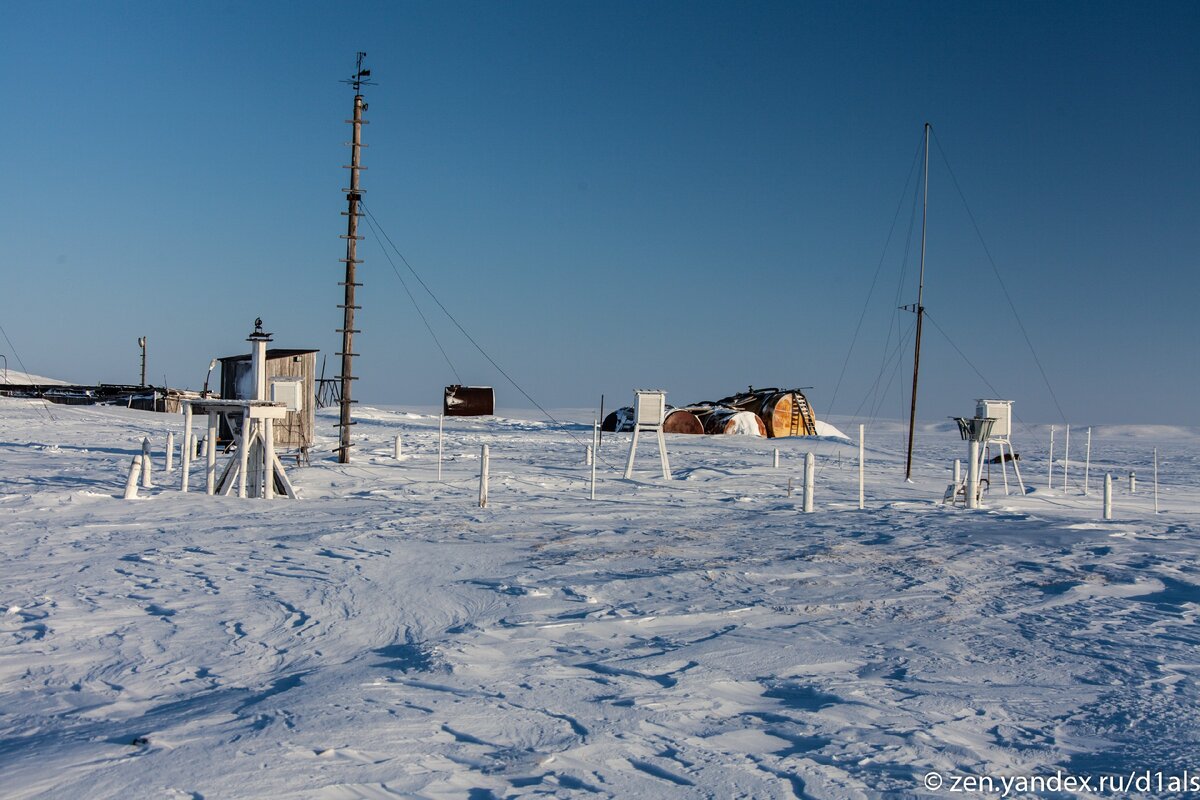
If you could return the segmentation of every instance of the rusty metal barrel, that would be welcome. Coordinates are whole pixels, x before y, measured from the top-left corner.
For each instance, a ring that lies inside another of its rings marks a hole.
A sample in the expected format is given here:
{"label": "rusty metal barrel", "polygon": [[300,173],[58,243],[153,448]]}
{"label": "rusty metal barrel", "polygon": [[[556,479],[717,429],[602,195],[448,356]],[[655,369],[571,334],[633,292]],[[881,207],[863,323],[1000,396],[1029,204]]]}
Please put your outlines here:
{"label": "rusty metal barrel", "polygon": [[698,435],[704,433],[704,427],[697,415],[688,409],[678,408],[670,411],[666,416],[663,423],[663,431],[667,433],[693,434]]}
{"label": "rusty metal barrel", "polygon": [[734,408],[717,408],[705,419],[705,432],[712,435],[744,435],[766,437],[767,431],[762,419],[755,413]]}
{"label": "rusty metal barrel", "polygon": [[763,398],[758,413],[765,423],[768,437],[804,436],[816,435],[815,420],[806,397],[798,390],[788,390],[773,393]]}
{"label": "rusty metal barrel", "polygon": [[443,412],[446,416],[477,416],[494,414],[495,406],[494,391],[492,387],[452,385],[445,388]]}

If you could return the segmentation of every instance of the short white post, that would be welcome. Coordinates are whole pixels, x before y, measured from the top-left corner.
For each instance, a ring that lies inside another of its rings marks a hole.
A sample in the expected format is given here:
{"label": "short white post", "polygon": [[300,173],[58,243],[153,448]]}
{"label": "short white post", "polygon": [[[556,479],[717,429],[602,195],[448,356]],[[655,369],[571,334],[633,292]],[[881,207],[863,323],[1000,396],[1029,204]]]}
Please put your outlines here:
{"label": "short white post", "polygon": [[126,499],[136,499],[138,496],[138,482],[143,468],[141,455],[135,455],[131,462],[123,497]]}
{"label": "short white post", "polygon": [[218,435],[218,413],[210,412],[208,416],[208,430],[205,438],[206,482],[206,494],[212,496],[215,492],[217,439]]}
{"label": "short white post", "polygon": [[489,475],[489,445],[483,444],[481,450],[481,462],[479,492],[479,508],[487,508]]}
{"label": "short white post", "polygon": [[1157,448],[1154,448],[1154,471],[1153,475],[1154,479],[1154,513],[1159,514],[1158,485],[1158,471]]}
{"label": "short white post", "polygon": [[953,481],[956,492],[961,482],[962,478],[961,473],[961,462],[959,459],[955,459],[953,463]]}
{"label": "short white post", "polygon": [[865,479],[864,458],[865,450],[864,446],[865,436],[865,425],[859,424],[859,431],[858,470],[859,487],[858,500],[858,508],[861,510],[865,508]]}
{"label": "short white post", "polygon": [[1064,443],[1064,457],[1063,480],[1063,490],[1065,495],[1068,487],[1069,455],[1070,431],[1070,425],[1067,424]]}
{"label": "short white post", "polygon": [[190,440],[194,438],[191,433],[193,424],[193,411],[190,403],[184,403],[184,410],[185,425],[184,430],[184,443],[181,449],[181,491],[185,493],[189,491],[190,473],[191,463],[193,455],[188,446]]}
{"label": "short white post", "polygon": [[787,486],[787,497],[790,498],[793,492],[793,477],[789,476]]}
{"label": "short white post", "polygon": [[144,438],[142,446],[142,467],[141,482],[143,488],[152,488],[152,468],[150,444],[148,438]]}
{"label": "short white post", "polygon": [[1047,485],[1047,489],[1052,489],[1053,461],[1054,459],[1054,442],[1055,426],[1052,425],[1050,431],[1050,440],[1048,476]]}
{"label": "short white post", "polygon": [[207,436],[200,438],[197,448],[197,459],[206,459],[209,445],[209,440]]}
{"label": "short white post", "polygon": [[593,426],[593,443],[594,451],[593,458],[591,462],[590,479],[590,499],[595,501],[596,479],[596,475],[599,445],[599,429],[598,420],[594,419]]}
{"label": "short white post", "polygon": [[1091,439],[1092,429],[1090,426],[1087,430],[1087,437],[1085,461],[1085,471],[1083,493],[1086,497],[1089,493],[1090,454],[1091,446]]}
{"label": "short white post", "polygon": [[1103,518],[1106,520],[1112,520],[1112,478],[1111,473],[1106,473],[1105,477],[1103,499]]}
{"label": "short white post", "polygon": [[169,472],[173,470],[174,442],[174,432],[168,431],[166,439],[165,471]]}
{"label": "short white post", "polygon": [[439,415],[438,446],[437,478],[440,483],[442,479],[443,437],[443,431],[444,415]]}
{"label": "short white post", "polygon": [[773,468],[778,469],[780,464],[780,454],[778,448],[774,448],[773,453]]}
{"label": "short white post", "polygon": [[803,507],[805,513],[812,513],[814,509],[815,462],[815,458],[813,452],[808,452],[805,457],[804,487],[804,494]]}
{"label": "short white post", "polygon": [[593,446],[589,444],[585,449],[585,464],[590,467],[593,463],[594,458],[593,451]]}
{"label": "short white post", "polygon": [[395,436],[394,445],[394,459],[398,461],[402,459],[402,441],[401,434],[398,432]]}
{"label": "short white post", "polygon": [[1136,494],[1136,472],[1131,470],[1128,477],[1129,485],[1129,490],[1131,494]]}
{"label": "short white post", "polygon": [[199,444],[199,440],[196,434],[192,432],[189,442],[191,455],[192,459],[197,459],[200,457]]}
{"label": "short white post", "polygon": [[979,490],[979,441],[973,437],[969,442],[968,476],[966,490],[966,508],[976,510],[979,506],[978,494]]}

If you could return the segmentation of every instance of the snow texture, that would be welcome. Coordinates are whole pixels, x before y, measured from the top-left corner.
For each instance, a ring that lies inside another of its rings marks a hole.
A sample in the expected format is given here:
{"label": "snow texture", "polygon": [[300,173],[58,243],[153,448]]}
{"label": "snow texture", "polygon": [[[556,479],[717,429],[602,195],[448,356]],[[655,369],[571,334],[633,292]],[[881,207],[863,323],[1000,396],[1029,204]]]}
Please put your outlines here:
{"label": "snow texture", "polygon": [[[302,499],[268,501],[181,494],[179,466],[163,471],[164,433],[183,430],[180,417],[109,407],[60,406],[0,398],[0,797],[356,798],[643,797],[865,798],[929,796],[919,783],[926,772],[989,774],[1096,774],[1197,767],[1200,585],[1197,530],[1200,431],[1188,428],[1096,428],[1088,496],[1082,495],[1083,464],[1071,464],[1067,488],[1046,489],[1045,428],[1014,435],[1030,494],[1005,496],[995,468],[983,511],[941,506],[951,459],[966,457],[956,431],[943,423],[918,431],[915,483],[902,480],[903,431],[898,423],[868,429],[867,510],[857,510],[857,445],[829,438],[674,437],[670,446],[675,481],[619,479],[630,434],[604,435],[596,502],[587,501],[592,410],[558,417],[588,421],[561,427],[513,417],[446,418],[444,481],[437,481],[437,416],[410,411],[359,408],[352,465],[325,460],[289,471]],[[120,500],[128,465],[147,435],[155,446],[155,486],[136,500]],[[816,513],[803,515],[799,487],[807,450],[817,454]],[[476,507],[480,444],[491,447],[489,508]],[[1102,521],[1100,487],[1105,471],[1118,475],[1114,521]],[[336,416],[321,411],[319,454],[333,448]],[[1151,452],[1160,450],[1160,514],[1153,514]],[[395,434],[403,434],[405,460],[391,458]],[[1123,475],[1138,471],[1139,493],[1129,494]]]}

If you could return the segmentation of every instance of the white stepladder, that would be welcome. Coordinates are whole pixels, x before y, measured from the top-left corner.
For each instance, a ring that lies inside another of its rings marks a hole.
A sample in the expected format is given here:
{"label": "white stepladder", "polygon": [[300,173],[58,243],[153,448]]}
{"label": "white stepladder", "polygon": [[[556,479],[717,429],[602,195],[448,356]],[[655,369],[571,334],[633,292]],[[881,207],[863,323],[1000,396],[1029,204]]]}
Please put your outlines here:
{"label": "white stepladder", "polygon": [[[999,445],[999,457],[1006,497],[1009,493],[1009,485],[1006,466],[1011,462],[1022,495],[1027,493],[1019,469],[1018,455],[1014,452],[1010,437],[1012,428],[1012,407],[1014,400],[977,399],[976,418],[991,418],[995,420],[985,447],[989,448],[993,443]],[[1006,445],[1008,449],[1007,459],[1004,450]]]}
{"label": "white stepladder", "polygon": [[663,422],[665,418],[665,390],[647,390],[637,389],[635,393],[635,422],[631,446],[624,474],[625,479],[631,478],[640,433],[643,431],[656,433],[663,477],[666,481],[671,479],[669,464],[663,429]]}
{"label": "white stepladder", "polygon": [[[275,498],[277,484],[287,497],[295,499],[295,492],[275,451],[273,421],[286,418],[288,407],[286,403],[267,400],[266,350],[272,336],[262,331],[260,318],[247,340],[253,345],[251,357],[254,399],[201,399],[184,401],[185,441],[191,438],[194,414],[207,414],[208,422],[206,461],[206,494],[229,495],[236,485],[238,497],[252,496],[270,499]],[[216,447],[219,418],[223,415],[240,422],[237,451],[228,461],[218,477],[216,466]],[[191,453],[185,447],[182,468],[181,488],[185,493],[189,489]]]}

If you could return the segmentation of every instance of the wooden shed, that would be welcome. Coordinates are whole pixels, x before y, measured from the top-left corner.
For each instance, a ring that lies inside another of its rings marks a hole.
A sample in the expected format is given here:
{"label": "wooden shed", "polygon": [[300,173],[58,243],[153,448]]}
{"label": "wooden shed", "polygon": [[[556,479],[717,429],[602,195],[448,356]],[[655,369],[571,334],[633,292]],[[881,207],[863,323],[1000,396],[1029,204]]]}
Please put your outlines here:
{"label": "wooden shed", "polygon": [[[309,349],[267,349],[266,354],[268,391],[274,391],[275,399],[284,400],[299,383],[299,411],[289,411],[284,419],[276,421],[273,427],[275,444],[277,448],[307,451],[313,441],[315,426],[314,410],[316,405],[316,354],[320,351]],[[224,399],[250,399],[254,390],[250,354],[221,357],[220,396]],[[232,440],[234,433],[226,419],[221,420],[220,441],[224,443]],[[271,389],[278,382],[281,386]]]}

